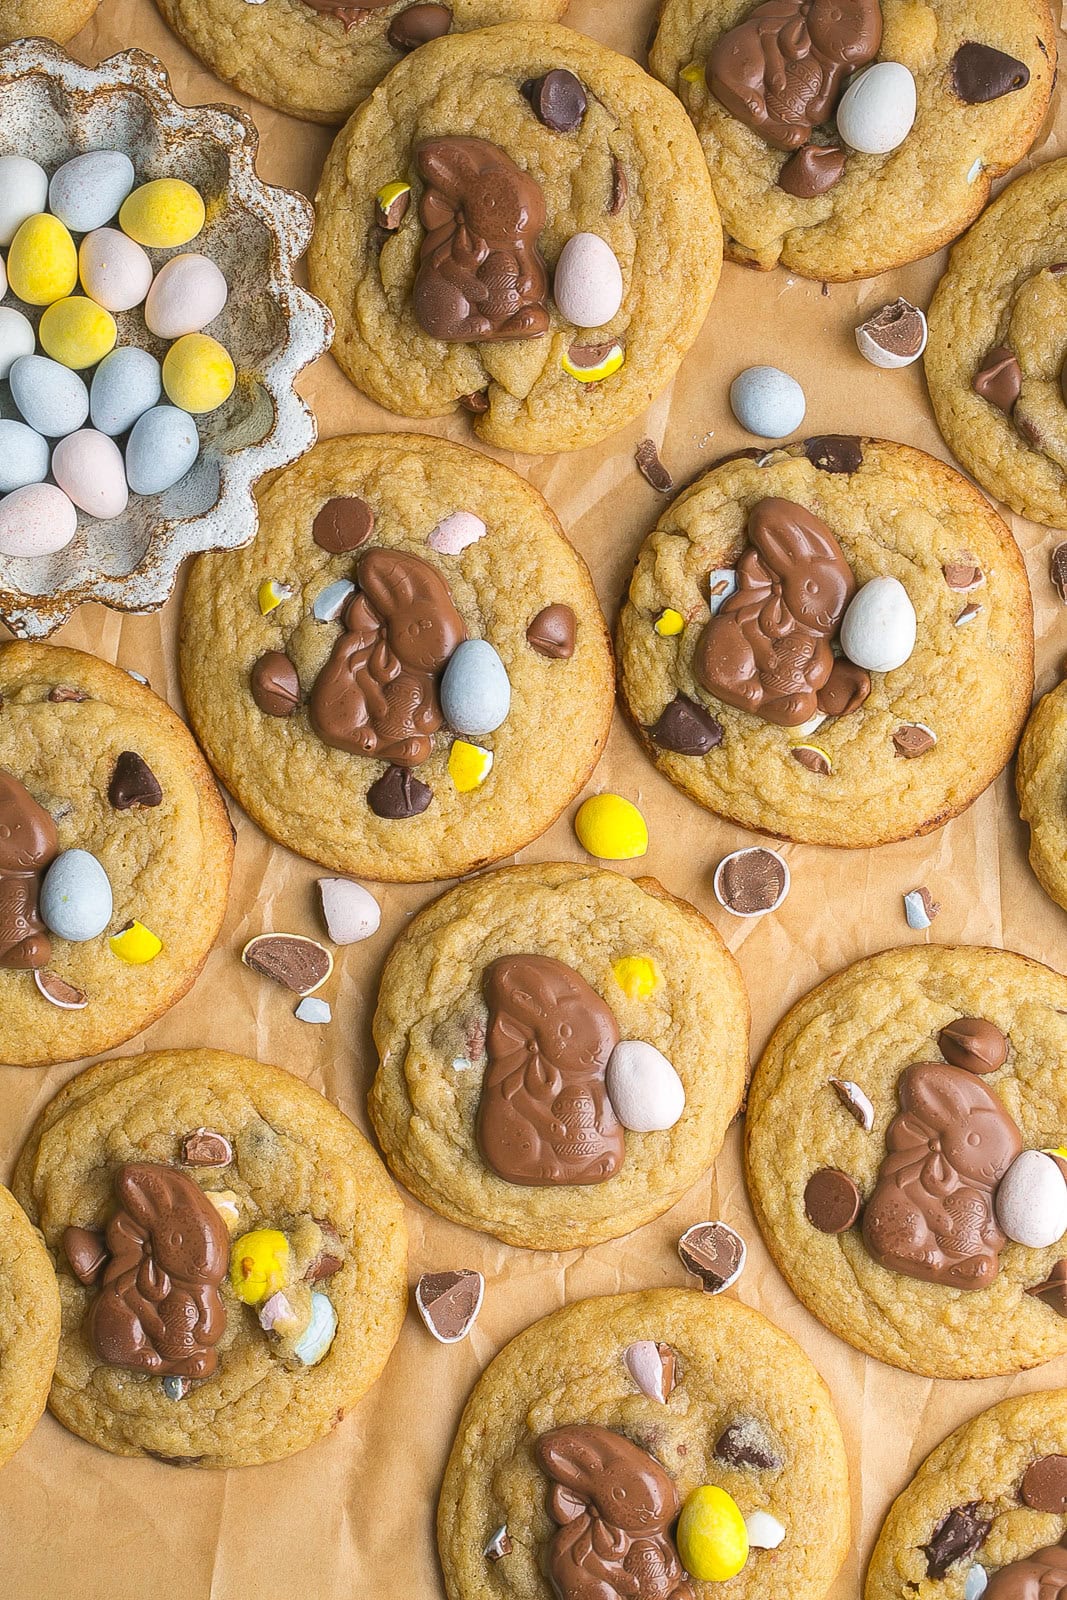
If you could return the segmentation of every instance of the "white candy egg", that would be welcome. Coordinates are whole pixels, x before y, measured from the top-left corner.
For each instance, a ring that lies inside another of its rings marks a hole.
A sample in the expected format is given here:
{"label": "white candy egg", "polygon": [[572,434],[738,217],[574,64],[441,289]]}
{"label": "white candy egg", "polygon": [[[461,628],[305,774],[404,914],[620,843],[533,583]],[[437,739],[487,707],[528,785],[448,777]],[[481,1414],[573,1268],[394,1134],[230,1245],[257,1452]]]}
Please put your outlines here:
{"label": "white candy egg", "polygon": [[12,419],[0,419],[0,494],[6,494],[27,485],[41,483],[48,475],[50,454],[49,445],[43,437],[23,423]]}
{"label": "white candy egg", "polygon": [[911,130],[916,116],[916,87],[914,77],[907,67],[897,62],[886,61],[876,63],[857,75],[845,90],[837,109],[837,126],[841,139],[852,149],[869,154],[886,154],[901,145]]}
{"label": "white candy egg", "polygon": [[177,408],[163,405],[155,407],[140,417],[134,426],[126,446],[126,470],[129,487],[137,495],[151,495],[163,492],[181,479],[194,464],[199,453],[199,439],[195,423],[189,414]]}
{"label": "white candy egg", "polygon": [[1027,1150],[1016,1157],[997,1188],[995,1204],[998,1222],[1004,1233],[1014,1241],[1032,1248],[1044,1248],[1055,1244],[1067,1230],[1067,1183],[1056,1161],[1041,1151]]}
{"label": "white candy egg", "polygon": [[840,648],[851,662],[870,671],[889,672],[903,665],[912,654],[916,642],[917,624],[915,611],[906,589],[896,578],[886,576],[870,580],[857,591],[845,612],[840,631]]}
{"label": "white candy egg", "polygon": [[89,413],[89,394],[85,383],[77,373],[47,357],[29,354],[15,361],[8,375],[12,397],[22,417],[29,426],[48,438],[60,438],[82,427]]}
{"label": "white candy egg", "polygon": [[563,247],[556,266],[553,292],[560,315],[579,328],[597,328],[611,321],[621,307],[623,296],[623,278],[619,263],[611,247],[598,234],[579,233],[572,236]]}
{"label": "white candy egg", "polygon": [[102,227],[86,235],[79,249],[79,267],[82,286],[91,299],[113,313],[127,311],[143,303],[152,285],[153,271],[150,259],[141,246],[118,230]]}
{"label": "white candy egg", "polygon": [[756,366],[744,370],[732,382],[729,395],[731,407],[739,423],[749,432],[759,437],[774,439],[783,438],[797,430],[803,421],[806,409],[804,392],[799,383],[785,372],[771,366]]}
{"label": "white candy egg", "polygon": [[188,252],[172,258],[160,269],[148,293],[144,311],[146,326],[157,336],[170,340],[201,331],[221,313],[228,299],[228,288],[225,277],[215,263],[203,255]]}
{"label": "white candy egg", "polygon": [[128,503],[128,491],[122,454],[112,439],[103,433],[92,429],[83,429],[63,438],[55,447],[52,458],[52,471],[57,483],[75,505],[93,517],[105,519],[121,515]]}
{"label": "white candy egg", "polygon": [[64,548],[74,538],[77,528],[77,511],[62,489],[47,483],[39,483],[17,489],[0,500],[0,556],[31,558],[52,554]]}
{"label": "white candy egg", "polygon": [[644,1041],[622,1040],[613,1050],[607,1066],[606,1085],[609,1098],[622,1125],[635,1132],[648,1132],[672,1128],[681,1116],[685,1105],[685,1088],[673,1066],[658,1049]]}
{"label": "white candy egg", "polygon": [[323,919],[332,942],[338,945],[346,945],[359,942],[374,934],[380,925],[381,911],[377,901],[362,885],[346,878],[324,878],[317,881]]}
{"label": "white candy egg", "polygon": [[0,380],[6,380],[15,361],[24,356],[32,355],[36,348],[36,338],[32,323],[20,312],[10,307],[0,307]]}
{"label": "white candy egg", "polygon": [[90,390],[90,409],[93,426],[106,435],[115,436],[128,431],[142,415],[158,403],[162,393],[160,362],[149,352],[134,346],[125,346],[111,352],[98,366]]}
{"label": "white candy egg", "polygon": [[48,187],[47,173],[36,162],[17,155],[0,156],[0,245],[10,245],[18,229],[29,217],[43,212],[47,207]]}
{"label": "white candy egg", "polygon": [[8,285],[6,267],[1,257],[0,259],[0,299],[6,294]]}
{"label": "white candy egg", "polygon": [[74,157],[56,171],[49,186],[49,208],[72,232],[87,233],[102,226],[115,217],[135,182],[135,169],[126,153],[116,150],[99,150]]}
{"label": "white candy egg", "polygon": [[70,849],[59,853],[44,876],[39,897],[41,918],[52,933],[71,942],[80,943],[95,938],[107,928],[113,912],[113,897],[111,885],[105,869],[95,856],[83,849]]}

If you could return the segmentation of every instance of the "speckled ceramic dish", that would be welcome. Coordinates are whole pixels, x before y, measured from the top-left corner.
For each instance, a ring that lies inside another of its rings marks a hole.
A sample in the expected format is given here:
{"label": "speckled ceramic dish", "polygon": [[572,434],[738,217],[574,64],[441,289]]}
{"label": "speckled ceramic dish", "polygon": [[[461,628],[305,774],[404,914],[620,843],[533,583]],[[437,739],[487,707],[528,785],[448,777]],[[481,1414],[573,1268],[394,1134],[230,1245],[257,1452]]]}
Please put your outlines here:
{"label": "speckled ceramic dish", "polygon": [[[258,520],[253,488],[263,473],[295,461],[316,442],[315,419],[292,385],[300,371],[330,346],[334,326],[327,310],[293,280],[294,266],[309,242],[314,214],[305,198],[264,184],[254,172],[259,136],[251,120],[232,107],[184,108],[172,97],[166,72],[155,58],[133,50],[91,68],[74,63],[57,45],[27,39],[0,50],[0,154],[21,153],[52,171],[73,155],[97,148],[119,148],[131,156],[140,182],[164,176],[182,177],[199,189],[207,204],[207,224],[193,247],[216,261],[230,285],[229,303],[210,330],[228,347],[238,370],[236,391],[223,407],[199,420],[202,454],[189,475],[156,497],[133,497],[122,517],[101,522],[80,514],[76,539],[59,553],[31,560],[0,557],[0,619],[19,637],[47,637],[84,601],[95,600],[124,611],[151,611],[166,602],[182,560],[196,552],[240,547],[254,538]],[[147,333],[140,310],[119,314],[119,344],[138,343],[160,356],[166,345]],[[0,385],[0,416],[16,415],[5,385]],[[151,251],[156,267],[176,251]]]}

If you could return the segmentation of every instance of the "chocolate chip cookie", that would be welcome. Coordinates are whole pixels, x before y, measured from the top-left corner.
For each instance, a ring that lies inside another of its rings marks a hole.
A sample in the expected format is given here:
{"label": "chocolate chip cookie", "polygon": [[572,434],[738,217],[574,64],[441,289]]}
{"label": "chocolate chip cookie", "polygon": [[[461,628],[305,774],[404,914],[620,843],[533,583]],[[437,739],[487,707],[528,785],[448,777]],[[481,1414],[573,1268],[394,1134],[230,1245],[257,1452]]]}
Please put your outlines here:
{"label": "chocolate chip cookie", "polygon": [[657,767],[701,803],[746,827],[807,843],[865,847],[931,831],[968,806],[1008,763],[1027,713],[1032,689],[1033,626],[1029,590],[1021,556],[1006,526],[978,492],[947,465],[905,445],[829,435],[761,454],[753,449],[719,463],[671,504],[640,551],[618,628],[618,655],[624,700]]}
{"label": "chocolate chip cookie", "polygon": [[0,0],[0,44],[24,38],[44,37],[65,44],[89,22],[97,10],[100,0]]}
{"label": "chocolate chip cookie", "polygon": [[395,944],[382,978],[373,1031],[381,1063],[369,1098],[372,1119],[390,1168],[419,1199],[450,1219],[530,1248],[565,1249],[623,1235],[663,1212],[707,1170],[741,1101],[747,1068],[748,1003],[738,969],[715,931],[692,906],[667,894],[654,879],[633,880],[590,866],[547,864],[504,869],[452,890],[421,913]]}
{"label": "chocolate chip cookie", "polygon": [[1042,887],[1059,904],[1067,909],[1067,813],[1064,802],[1064,787],[1067,770],[1067,685],[1065,681],[1039,700],[1031,713],[1020,747],[1016,769],[1016,784],[1021,816],[1030,828],[1029,861]]}
{"label": "chocolate chip cookie", "polygon": [[291,1455],[330,1431],[376,1380],[398,1336],[406,1301],[406,1239],[401,1203],[376,1155],[353,1125],[318,1093],[284,1071],[220,1051],[168,1051],[102,1063],[73,1079],[42,1112],[15,1170],[14,1192],[41,1230],[58,1268],[64,1327],[49,1407],[67,1428],[113,1453],[212,1467],[251,1465]]}
{"label": "chocolate chip cookie", "polygon": [[568,0],[457,0],[428,4],[413,0],[279,0],[155,0],[170,26],[216,75],[260,101],[309,121],[330,124],[342,123],[402,57],[432,39],[447,34],[468,32],[499,21],[555,22],[563,14]]}
{"label": "chocolate chip cookie", "polygon": [[337,316],[334,355],[354,384],[387,409],[408,417],[442,416],[464,408],[481,438],[500,447],[556,453],[596,442],[640,413],[673,376],[705,319],[721,270],[721,228],[700,146],[677,102],[632,61],[566,28],[517,24],[436,40],[400,64],[340,134],[326,164],[317,201],[317,227],[308,258],[312,287]]}
{"label": "chocolate chip cookie", "polygon": [[10,1458],[30,1434],[44,1410],[56,1362],[60,1325],[60,1304],[54,1269],[39,1235],[8,1190],[0,1187],[0,1467]]}
{"label": "chocolate chip cookie", "polygon": [[1067,297],[1064,227],[1067,220],[1067,158],[1046,164],[1012,182],[953,251],[930,307],[926,375],[938,425],[952,451],[981,485],[1017,513],[1058,528],[1067,521],[1067,410],[1064,399]]}
{"label": "chocolate chip cookie", "polygon": [[0,1062],[23,1067],[75,1059],[114,1047],[148,1026],[190,988],[209,953],[223,920],[233,855],[233,835],[219,789],[185,726],[158,696],[123,670],[78,651],[40,644],[11,642],[0,647]]}
{"label": "chocolate chip cookie", "polygon": [[604,745],[613,706],[613,665],[605,627],[587,570],[542,497],[510,470],[465,448],[429,438],[393,435],[330,440],[275,478],[260,495],[260,531],[255,543],[225,560],[206,555],[193,568],[183,613],[181,661],[186,702],[199,738],[226,785],[272,837],[335,870],[397,882],[455,876],[520,848],[544,831],[585,782]]}
{"label": "chocolate chip cookie", "polygon": [[868,277],[932,253],[962,232],[984,207],[993,181],[1027,153],[1045,117],[1055,76],[1058,37],[1047,0],[1020,0],[1008,8],[995,0],[772,0],[665,0],[649,60],[652,71],[678,94],[696,125],[713,178],[730,258],[765,270],[779,264],[806,277],[837,282]]}
{"label": "chocolate chip cookie", "polygon": [[907,1600],[919,1593],[932,1600],[957,1596],[987,1596],[989,1600],[1060,1600],[1067,1588],[1067,1393],[1061,1389],[1007,1399],[960,1426],[930,1455],[891,1507],[870,1561],[864,1600]]}
{"label": "chocolate chip cookie", "polygon": [[983,948],[922,946],[888,951],[858,963],[820,985],[788,1013],[772,1038],[754,1074],[747,1113],[747,1173],[754,1210],[771,1252],[797,1295],[828,1327],[855,1347],[892,1365],[934,1377],[976,1377],[1017,1372],[1067,1352],[1067,1151],[1067,1094],[1061,1064],[1067,1044],[1067,978],[1017,954]]}
{"label": "chocolate chip cookie", "polygon": [[730,1592],[743,1600],[788,1594],[792,1600],[822,1600],[842,1563],[849,1537],[848,1471],[843,1441],[826,1387],[800,1348],[759,1314],[735,1300],[684,1289],[664,1289],[581,1301],[546,1317],[512,1340],[486,1370],[467,1403],[445,1475],[438,1512],[438,1542],[449,1600],[512,1600],[551,1593],[570,1600],[589,1594],[593,1577],[604,1594],[661,1595],[667,1600],[690,1600],[719,1586],[691,1579],[682,1566],[690,1508],[710,1501],[714,1523],[708,1543],[718,1555],[723,1530],[737,1533]]}

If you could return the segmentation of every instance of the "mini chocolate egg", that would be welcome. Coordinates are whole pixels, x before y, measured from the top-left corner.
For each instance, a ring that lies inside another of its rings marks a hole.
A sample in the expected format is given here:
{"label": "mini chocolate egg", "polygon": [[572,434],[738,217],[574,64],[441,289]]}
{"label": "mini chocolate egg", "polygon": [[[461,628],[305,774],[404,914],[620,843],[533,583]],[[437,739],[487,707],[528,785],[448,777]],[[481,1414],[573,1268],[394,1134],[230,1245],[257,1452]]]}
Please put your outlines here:
{"label": "mini chocolate egg", "polygon": [[803,421],[806,408],[804,392],[799,383],[788,374],[772,366],[760,365],[743,370],[732,382],[729,393],[730,407],[741,426],[756,436],[771,439],[783,438],[796,431]]}
{"label": "mini chocolate egg", "polygon": [[505,720],[510,710],[511,690],[507,672],[497,650],[487,641],[472,638],[459,644],[448,661],[440,685],[440,702],[446,721],[456,733],[471,735],[484,735],[495,731]]}
{"label": "mini chocolate egg", "polygon": [[205,219],[205,206],[202,198],[196,189],[186,181],[176,178],[162,178],[147,183],[134,190],[126,199],[121,208],[119,220],[122,231],[140,244],[152,248],[174,248],[188,243],[201,232]]}
{"label": "mini chocolate egg", "polygon": [[30,159],[16,155],[0,156],[0,246],[9,246],[19,228],[29,217],[44,211],[48,200],[48,179],[44,169]]}
{"label": "mini chocolate egg", "polygon": [[79,262],[81,282],[86,294],[99,305],[114,313],[132,309],[144,301],[151,287],[153,274],[151,261],[142,247],[116,229],[100,228],[86,235],[80,245]]}
{"label": "mini chocolate egg", "polygon": [[917,98],[915,79],[908,67],[893,61],[879,61],[852,77],[839,103],[836,117],[838,131],[843,142],[855,150],[869,154],[886,154],[899,147],[911,131],[916,116]]}
{"label": "mini chocolate egg", "polygon": [[151,332],[164,339],[175,340],[187,334],[198,333],[221,313],[228,299],[228,288],[225,277],[215,263],[203,255],[188,252],[172,258],[159,271],[148,294],[144,310],[145,323]]}
{"label": "mini chocolate egg", "polygon": [[162,391],[160,363],[151,353],[136,346],[124,346],[111,352],[100,364],[93,378],[90,390],[90,412],[93,426],[101,432],[113,437],[128,431],[143,414],[159,403]]}
{"label": "mini chocolate egg", "polygon": [[71,231],[84,234],[102,226],[115,217],[136,182],[133,163],[125,153],[117,150],[97,150],[75,157],[63,164],[52,177],[48,192],[49,208]]}
{"label": "mini chocolate egg", "polygon": [[82,429],[59,440],[52,454],[52,473],[58,485],[76,506],[95,518],[106,519],[121,515],[128,503],[128,491],[122,455],[114,441],[106,435],[93,429]]}
{"label": "mini chocolate egg", "polygon": [[181,479],[194,464],[199,453],[199,438],[195,422],[189,414],[175,407],[164,405],[149,410],[135,423],[126,446],[126,473],[130,489],[138,495],[151,495],[163,492]]}
{"label": "mini chocolate egg", "polygon": [[96,365],[114,348],[117,338],[117,326],[111,313],[86,296],[72,296],[55,302],[44,310],[38,328],[38,337],[41,347],[48,356],[76,372]]}
{"label": "mini chocolate egg", "polygon": [[10,289],[17,298],[32,306],[46,306],[71,294],[77,283],[77,251],[71,235],[58,218],[42,213],[30,217],[20,226],[9,249],[7,267]]}
{"label": "mini chocolate egg", "polygon": [[623,300],[623,278],[618,260],[610,246],[597,234],[585,232],[573,235],[562,248],[554,274],[553,294],[561,316],[579,328],[598,328],[609,322],[617,313]]}
{"label": "mini chocolate egg", "polygon": [[24,421],[33,429],[49,438],[59,438],[82,427],[89,414],[89,397],[86,385],[78,374],[45,356],[27,355],[17,360],[10,369],[9,380],[12,397]]}
{"label": "mini chocolate egg", "polygon": [[0,556],[31,558],[53,554],[69,544],[77,532],[77,511],[62,489],[48,483],[38,483],[19,488],[0,500]]}
{"label": "mini chocolate egg", "polygon": [[32,323],[20,312],[10,307],[0,307],[0,380],[6,380],[15,361],[24,356],[33,354],[36,348],[36,339]]}
{"label": "mini chocolate egg", "polygon": [[176,407],[195,414],[204,414],[214,411],[230,397],[235,386],[236,376],[233,362],[227,350],[216,340],[205,334],[195,333],[185,335],[172,344],[163,362],[163,384],[168,397]]}
{"label": "mini chocolate egg", "polygon": [[74,848],[58,854],[43,877],[39,898],[40,915],[48,929],[58,937],[76,943],[86,942],[104,932],[111,920],[113,909],[113,892],[107,873],[98,859],[88,851]]}
{"label": "mini chocolate egg", "polygon": [[7,494],[26,485],[41,483],[48,476],[50,455],[49,445],[42,436],[22,422],[11,419],[0,419],[0,494]]}

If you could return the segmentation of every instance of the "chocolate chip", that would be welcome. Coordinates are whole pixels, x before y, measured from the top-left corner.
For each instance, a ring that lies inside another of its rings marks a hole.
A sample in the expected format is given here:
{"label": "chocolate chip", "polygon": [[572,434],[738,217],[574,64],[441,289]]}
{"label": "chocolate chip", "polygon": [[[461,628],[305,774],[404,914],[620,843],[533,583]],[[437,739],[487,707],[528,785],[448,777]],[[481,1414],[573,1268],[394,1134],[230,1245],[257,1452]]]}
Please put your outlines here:
{"label": "chocolate chip", "polygon": [[837,717],[849,715],[860,707],[870,695],[872,686],[869,672],[842,658],[835,662],[830,678],[816,694],[817,709],[826,716]]}
{"label": "chocolate chip", "polygon": [[297,995],[307,995],[320,987],[332,970],[332,958],[326,949],[310,938],[282,933],[272,933],[259,936],[247,944],[242,953],[242,961],[253,970],[271,979]]}
{"label": "chocolate chip", "polygon": [[803,444],[803,452],[810,463],[820,470],[835,474],[850,474],[856,472],[862,464],[862,442],[859,437],[846,435],[828,435],[809,438]]}
{"label": "chocolate chip", "polygon": [[1055,1264],[1046,1280],[1025,1290],[1026,1294],[1041,1300],[1062,1317],[1067,1317],[1067,1259],[1061,1259]]}
{"label": "chocolate chip", "polygon": [[766,1437],[760,1424],[754,1418],[740,1417],[730,1422],[719,1437],[714,1448],[714,1454],[717,1459],[731,1466],[746,1466],[761,1470],[780,1470],[783,1464],[782,1457],[774,1451]]}
{"label": "chocolate chip", "polygon": [[979,1516],[979,1503],[975,1502],[952,1509],[934,1531],[930,1541],[924,1548],[927,1559],[927,1576],[940,1580],[946,1576],[950,1568],[957,1562],[974,1555],[986,1539],[992,1524],[991,1519]]}
{"label": "chocolate chip", "polygon": [[343,1267],[343,1260],[338,1256],[328,1252],[323,1252],[311,1265],[305,1275],[305,1280],[311,1283],[319,1282],[336,1274]]}
{"label": "chocolate chip", "polygon": [[1052,553],[1050,561],[1050,573],[1052,582],[1062,602],[1067,605],[1067,541],[1056,546]]}
{"label": "chocolate chip", "polygon": [[1019,414],[1016,409],[1013,418],[1019,436],[1034,450],[1044,450],[1044,436],[1033,422],[1028,418]]}
{"label": "chocolate chip", "polygon": [[673,478],[660,459],[656,443],[650,438],[644,438],[638,445],[635,452],[635,461],[639,470],[652,487],[661,493],[670,493],[674,486]]}
{"label": "chocolate chip", "polygon": [[795,198],[808,199],[822,195],[834,187],[843,175],[846,163],[845,150],[838,146],[821,146],[807,145],[796,151],[783,165],[778,176],[778,187]]}
{"label": "chocolate chip", "polygon": [[568,605],[558,603],[544,607],[531,622],[526,632],[527,643],[538,653],[550,659],[570,660],[575,650],[577,624],[574,612]]}
{"label": "chocolate chip", "polygon": [[313,541],[330,554],[348,553],[358,548],[370,538],[374,528],[374,514],[368,504],[359,496],[333,498],[317,513],[312,530]]}
{"label": "chocolate chip", "polygon": [[1030,82],[1030,72],[1025,64],[1012,56],[987,45],[975,42],[968,42],[961,45],[953,57],[950,68],[952,87],[960,99],[969,104],[984,104],[1024,88]]}
{"label": "chocolate chip", "polygon": [[417,1285],[415,1295],[416,1306],[427,1328],[439,1342],[450,1344],[460,1341],[468,1334],[480,1311],[484,1294],[484,1279],[480,1271],[464,1270],[422,1274]]}
{"label": "chocolate chip", "polygon": [[1051,1454],[1039,1458],[1031,1463],[1023,1477],[1020,1492],[1023,1502],[1032,1509],[1056,1515],[1063,1515],[1067,1510],[1067,1455]]}
{"label": "chocolate chip", "polygon": [[409,187],[395,194],[384,206],[379,198],[375,200],[375,219],[379,227],[390,233],[398,230],[410,207],[411,193]]}
{"label": "chocolate chip", "polygon": [[489,398],[486,390],[479,390],[459,397],[459,405],[468,412],[475,415],[481,415],[487,413],[489,409]]}
{"label": "chocolate chip", "polygon": [[301,699],[299,679],[294,665],[283,652],[272,651],[259,658],[253,667],[251,675],[251,692],[256,705],[264,714],[276,717],[288,717],[297,709]]}
{"label": "chocolate chip", "polygon": [[108,799],[114,810],[123,811],[135,808],[154,808],[162,802],[161,786],[145,760],[136,752],[124,751],[118,756],[108,789]]}
{"label": "chocolate chip", "polygon": [[903,724],[895,731],[892,737],[897,755],[907,759],[914,759],[926,753],[936,745],[936,738],[929,729],[919,724]]}
{"label": "chocolate chip", "polygon": [[981,568],[974,560],[962,557],[959,561],[943,563],[942,570],[945,583],[953,591],[966,592],[980,585],[983,580],[983,573]]}
{"label": "chocolate chip", "polygon": [[874,1112],[872,1103],[864,1091],[852,1081],[831,1077],[829,1081],[840,1102],[866,1132],[871,1132],[874,1122]]}
{"label": "chocolate chip", "polygon": [[726,1289],[736,1281],[744,1268],[747,1251],[744,1241],[737,1233],[722,1222],[715,1221],[698,1224],[688,1229],[679,1241],[678,1250],[681,1261],[688,1271],[700,1280],[703,1291],[714,1294]]}
{"label": "chocolate chip", "polygon": [[415,778],[409,770],[391,765],[383,775],[372,784],[367,793],[368,805],[375,815],[388,820],[404,820],[423,813],[429,806],[433,797],[431,788]]}
{"label": "chocolate chip", "polygon": [[583,121],[588,105],[586,92],[580,80],[567,69],[556,69],[523,87],[539,120],[553,132],[575,132]]}
{"label": "chocolate chip", "polygon": [[55,686],[50,691],[47,698],[52,703],[82,703],[88,699],[88,695],[83,691],[74,687],[62,686]]}
{"label": "chocolate chip", "polygon": [[406,9],[393,18],[387,33],[388,43],[398,50],[406,53],[448,33],[452,22],[452,11],[444,4],[416,4]]}
{"label": "chocolate chip", "polygon": [[87,1286],[94,1282],[108,1258],[103,1231],[68,1225],[64,1230],[62,1241],[63,1250],[71,1270],[78,1281]]}
{"label": "chocolate chip", "polygon": [[800,745],[791,747],[791,755],[802,767],[816,775],[823,776],[829,775],[831,771],[831,763],[823,751],[811,746]]}
{"label": "chocolate chip", "polygon": [[781,903],[788,886],[788,876],[785,864],[775,852],[762,847],[752,847],[733,854],[723,860],[716,872],[713,885],[716,896],[724,908],[740,915],[748,916],[774,909]]}
{"label": "chocolate chip", "polygon": [[181,1147],[181,1160],[184,1165],[198,1167],[223,1167],[232,1163],[233,1157],[232,1145],[224,1135],[215,1130],[202,1127],[184,1136]]}
{"label": "chocolate chip", "polygon": [[623,210],[627,203],[629,195],[629,182],[625,171],[618,157],[613,154],[612,161],[612,191],[608,211],[609,215],[617,215]]}
{"label": "chocolate chip", "polygon": [[946,1061],[957,1067],[979,1075],[986,1075],[996,1071],[1005,1064],[1008,1053],[1008,1040],[1000,1029],[987,1020],[971,1017],[961,1017],[945,1026],[938,1035],[938,1045]]}
{"label": "chocolate chip", "polygon": [[861,1199],[857,1185],[848,1174],[833,1168],[823,1168],[812,1175],[805,1188],[804,1199],[805,1214],[813,1226],[821,1232],[831,1235],[843,1233],[853,1226],[859,1214]]}
{"label": "chocolate chip", "polygon": [[676,753],[693,756],[703,756],[722,743],[723,728],[716,718],[702,706],[680,693],[664,709],[657,721],[648,730],[651,738],[662,748]]}
{"label": "chocolate chip", "polygon": [[1021,391],[1022,376],[1019,364],[1013,352],[1006,346],[998,346],[990,350],[980,365],[972,382],[972,388],[975,394],[989,402],[1007,414],[1011,412]]}

